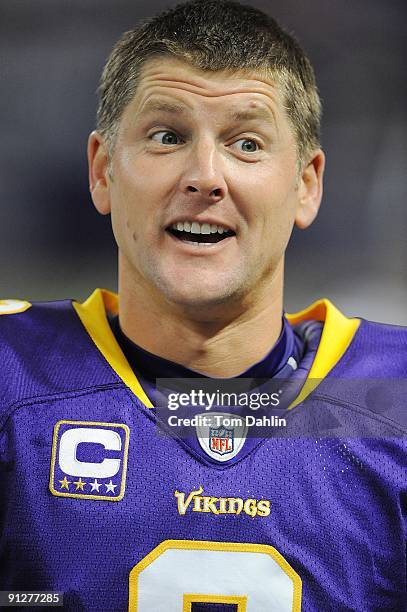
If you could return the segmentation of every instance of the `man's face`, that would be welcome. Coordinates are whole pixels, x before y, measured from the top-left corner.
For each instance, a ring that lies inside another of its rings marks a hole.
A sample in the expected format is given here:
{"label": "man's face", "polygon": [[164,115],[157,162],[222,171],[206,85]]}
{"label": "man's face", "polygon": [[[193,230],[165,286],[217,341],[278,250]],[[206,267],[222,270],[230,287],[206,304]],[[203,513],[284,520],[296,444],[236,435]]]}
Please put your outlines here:
{"label": "man's face", "polygon": [[296,142],[276,84],[254,75],[204,72],[176,59],[162,58],[146,62],[134,99],[126,108],[120,121],[106,189],[107,207],[111,211],[113,228],[124,267],[138,285],[153,293],[157,292],[171,303],[196,308],[220,304],[261,291],[282,267],[284,253],[300,203]]}

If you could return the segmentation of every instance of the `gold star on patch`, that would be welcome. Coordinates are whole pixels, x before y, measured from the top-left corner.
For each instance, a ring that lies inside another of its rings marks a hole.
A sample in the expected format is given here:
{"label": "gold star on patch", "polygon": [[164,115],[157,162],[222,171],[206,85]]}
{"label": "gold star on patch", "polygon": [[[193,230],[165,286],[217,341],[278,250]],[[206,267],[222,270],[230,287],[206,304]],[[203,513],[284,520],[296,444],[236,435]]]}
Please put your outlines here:
{"label": "gold star on patch", "polygon": [[79,480],[72,483],[76,485],[76,491],[79,490],[84,490],[84,487],[87,483],[81,480],[81,478],[79,478]]}
{"label": "gold star on patch", "polygon": [[65,489],[69,490],[69,484],[71,484],[71,481],[68,481],[66,477],[66,475],[63,480],[59,480],[59,481],[61,485],[61,489]]}

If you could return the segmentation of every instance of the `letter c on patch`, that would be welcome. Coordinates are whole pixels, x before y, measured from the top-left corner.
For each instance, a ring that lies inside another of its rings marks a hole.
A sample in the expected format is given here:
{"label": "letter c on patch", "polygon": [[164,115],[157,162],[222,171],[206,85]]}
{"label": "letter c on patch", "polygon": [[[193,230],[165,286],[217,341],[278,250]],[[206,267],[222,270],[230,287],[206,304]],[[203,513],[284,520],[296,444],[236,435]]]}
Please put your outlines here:
{"label": "letter c on patch", "polygon": [[78,460],[76,456],[77,448],[80,443],[95,443],[103,445],[106,450],[120,451],[122,446],[120,435],[116,432],[110,429],[102,428],[73,428],[64,432],[60,438],[59,453],[59,467],[63,472],[72,476],[80,477],[110,478],[117,474],[120,469],[120,459],[104,459],[101,463],[83,462]]}

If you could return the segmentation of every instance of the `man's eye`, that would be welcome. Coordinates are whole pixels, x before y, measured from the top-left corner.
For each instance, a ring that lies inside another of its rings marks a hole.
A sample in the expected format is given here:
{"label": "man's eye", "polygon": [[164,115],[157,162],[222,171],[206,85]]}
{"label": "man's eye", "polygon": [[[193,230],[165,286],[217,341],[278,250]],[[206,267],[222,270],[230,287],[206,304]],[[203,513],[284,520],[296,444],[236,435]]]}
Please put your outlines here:
{"label": "man's eye", "polygon": [[180,143],[179,139],[177,135],[173,132],[169,131],[158,131],[151,135],[151,139],[161,144],[168,145],[175,145]]}
{"label": "man's eye", "polygon": [[244,138],[246,139],[241,139],[237,140],[234,144],[236,144],[241,143],[239,147],[242,152],[246,153],[250,153],[257,152],[260,148],[258,144],[255,140]]}

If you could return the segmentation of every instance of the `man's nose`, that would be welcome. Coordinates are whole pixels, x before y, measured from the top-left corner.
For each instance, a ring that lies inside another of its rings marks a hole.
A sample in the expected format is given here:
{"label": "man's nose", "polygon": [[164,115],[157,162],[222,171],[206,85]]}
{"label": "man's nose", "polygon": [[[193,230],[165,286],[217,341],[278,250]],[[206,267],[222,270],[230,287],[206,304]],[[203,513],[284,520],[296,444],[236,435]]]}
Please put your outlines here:
{"label": "man's nose", "polygon": [[223,173],[223,166],[215,146],[207,143],[197,144],[192,151],[183,174],[180,187],[182,192],[190,199],[205,200],[212,204],[222,201],[225,197],[227,193],[227,185]]}

